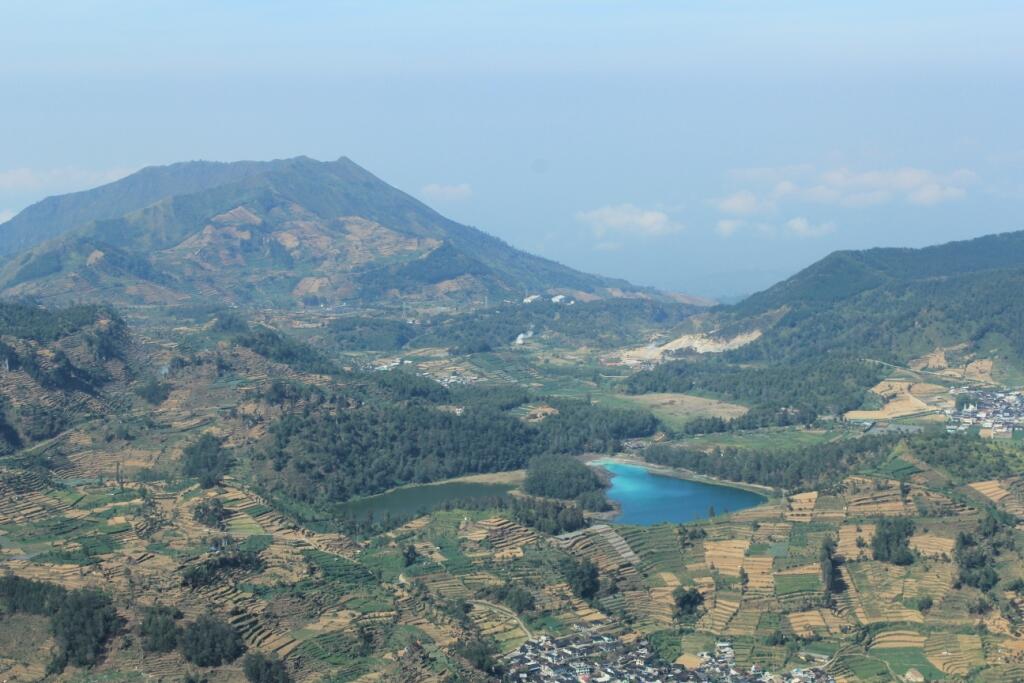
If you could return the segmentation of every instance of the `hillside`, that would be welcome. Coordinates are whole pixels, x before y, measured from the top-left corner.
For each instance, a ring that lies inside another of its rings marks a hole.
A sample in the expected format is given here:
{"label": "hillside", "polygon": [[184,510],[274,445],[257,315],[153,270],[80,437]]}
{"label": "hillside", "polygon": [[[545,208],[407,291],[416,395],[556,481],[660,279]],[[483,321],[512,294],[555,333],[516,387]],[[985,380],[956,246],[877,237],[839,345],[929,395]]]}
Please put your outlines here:
{"label": "hillside", "polygon": [[0,256],[8,259],[0,274],[0,293],[7,296],[35,296],[59,300],[101,299],[118,303],[164,304],[211,298],[237,304],[277,305],[335,303],[341,300],[371,301],[389,298],[478,300],[487,295],[518,297],[525,291],[565,293],[582,298],[654,295],[622,281],[586,274],[520,251],[479,230],[450,221],[412,197],[388,185],[346,158],[327,163],[303,157],[286,160],[230,163],[191,162],[145,169],[114,183],[85,192],[47,199],[25,210],[0,227]]}
{"label": "hillside", "polygon": [[116,410],[117,395],[133,372],[129,366],[130,336],[126,322],[111,309],[93,305],[81,305],[59,310],[48,310],[20,304],[0,303],[0,456],[55,436],[76,423],[89,418],[110,414]]}
{"label": "hillside", "polygon": [[906,363],[941,349],[966,357],[978,354],[1000,360],[1004,366],[1016,366],[1024,356],[1024,303],[1017,294],[1024,282],[1024,231],[994,235],[921,249],[882,249],[836,252],[782,282],[731,307],[719,309],[716,315],[721,334],[729,336],[740,330],[760,329],[763,335],[754,342],[730,353],[730,359],[744,361],[805,361],[825,354],[835,356],[867,356],[891,362]]}
{"label": "hillside", "polygon": [[1024,303],[1018,295],[1024,285],[1024,231],[918,249],[882,249],[836,252],[782,282],[735,305],[716,308],[693,323],[714,331],[688,337],[719,342],[722,353],[694,353],[692,347],[666,353],[678,359],[638,373],[628,379],[626,388],[633,393],[700,392],[753,406],[751,412],[732,422],[711,419],[686,426],[695,433],[812,422],[820,415],[840,415],[884,400],[868,390],[894,371],[894,366],[907,366],[937,381],[1019,385],[1024,379]]}
{"label": "hillside", "polygon": [[803,308],[824,307],[866,291],[896,283],[945,278],[986,271],[1024,267],[1024,231],[991,235],[917,249],[903,248],[875,248],[866,250],[834,252],[789,278],[732,306],[730,310],[735,315],[756,315],[784,306],[799,306]]}

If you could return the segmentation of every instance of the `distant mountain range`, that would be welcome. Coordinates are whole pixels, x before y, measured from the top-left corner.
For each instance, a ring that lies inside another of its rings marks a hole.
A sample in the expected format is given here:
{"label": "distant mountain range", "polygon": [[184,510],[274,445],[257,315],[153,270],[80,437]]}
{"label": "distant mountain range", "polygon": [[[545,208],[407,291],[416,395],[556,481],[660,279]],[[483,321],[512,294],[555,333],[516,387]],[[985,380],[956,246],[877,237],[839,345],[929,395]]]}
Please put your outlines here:
{"label": "distant mountain range", "polygon": [[[191,162],[148,168],[104,187],[43,200],[0,226],[0,297],[32,297],[45,302],[93,302],[119,305],[206,302],[262,306],[313,305],[343,301],[368,304],[388,300],[495,303],[503,299],[519,300],[525,293],[567,294],[582,301],[625,297],[667,300],[674,297],[619,280],[584,273],[518,250],[477,229],[455,223],[346,159],[326,163],[300,157],[266,162]],[[945,348],[965,358],[1002,356],[1004,367],[1024,365],[1024,231],[918,249],[883,248],[836,252],[787,279],[736,304],[714,308],[693,318],[691,331],[719,338],[757,339],[726,353],[736,362],[800,362],[828,356],[867,357],[902,363]]]}
{"label": "distant mountain range", "polygon": [[454,223],[345,158],[330,163],[300,157],[266,162],[189,162],[145,169],[116,182],[92,190],[48,198],[22,211],[0,228],[0,295],[62,300],[163,304],[213,299],[224,303],[274,305],[346,300],[373,301],[397,296],[433,300],[482,300],[485,296],[518,298],[525,293],[563,293],[583,299],[617,297],[661,297],[665,295],[619,280],[587,274],[518,250],[477,229]]}

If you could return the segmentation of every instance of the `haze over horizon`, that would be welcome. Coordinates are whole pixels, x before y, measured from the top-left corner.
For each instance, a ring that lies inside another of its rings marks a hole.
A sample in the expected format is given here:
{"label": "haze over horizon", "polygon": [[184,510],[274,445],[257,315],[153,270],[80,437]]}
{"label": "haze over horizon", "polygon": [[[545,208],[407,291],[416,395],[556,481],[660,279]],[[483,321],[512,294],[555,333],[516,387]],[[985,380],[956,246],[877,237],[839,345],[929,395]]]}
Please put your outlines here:
{"label": "haze over horizon", "polygon": [[1016,120],[1024,95],[1024,48],[1015,35],[1024,15],[1018,4],[874,3],[847,8],[792,2],[769,7],[747,2],[697,9],[660,1],[638,8],[615,2],[483,6],[456,2],[391,4],[387,10],[353,3],[318,5],[298,14],[273,2],[147,3],[145,11],[106,1],[38,3],[11,2],[0,11],[0,86],[5,94],[0,163],[0,222],[46,196],[95,187],[149,165],[196,159],[228,161],[308,155],[322,160],[345,156],[453,219],[482,229],[518,247],[583,270],[703,296],[732,296],[760,289],[836,249],[923,245],[1024,228],[1019,217],[1024,198],[1024,137]]}

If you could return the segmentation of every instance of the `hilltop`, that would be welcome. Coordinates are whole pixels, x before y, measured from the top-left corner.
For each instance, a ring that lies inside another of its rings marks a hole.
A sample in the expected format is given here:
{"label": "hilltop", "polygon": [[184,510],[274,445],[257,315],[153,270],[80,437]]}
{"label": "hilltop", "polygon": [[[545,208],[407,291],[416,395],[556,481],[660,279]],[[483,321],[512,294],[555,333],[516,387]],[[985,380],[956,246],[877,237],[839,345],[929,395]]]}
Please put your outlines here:
{"label": "hilltop", "polygon": [[91,300],[135,304],[171,304],[211,298],[231,304],[285,306],[343,300],[365,302],[385,299],[479,301],[488,296],[520,298],[524,291],[565,294],[583,299],[657,296],[623,281],[584,273],[518,250],[479,230],[453,222],[344,157],[330,163],[299,157],[265,162],[216,163],[200,161],[148,168],[97,189],[46,199],[30,207],[0,227],[0,257],[7,261],[0,273],[0,295],[33,296],[53,300]]}
{"label": "hilltop", "polygon": [[1012,232],[917,249],[889,248],[835,252],[786,279],[733,305],[719,306],[693,318],[684,336],[636,355],[689,357],[715,355],[729,362],[747,364],[801,365],[868,358],[889,363],[943,371],[983,361],[994,374],[986,379],[1013,384],[1021,382],[1024,365],[1024,303],[1016,294],[1024,284],[1024,232]]}

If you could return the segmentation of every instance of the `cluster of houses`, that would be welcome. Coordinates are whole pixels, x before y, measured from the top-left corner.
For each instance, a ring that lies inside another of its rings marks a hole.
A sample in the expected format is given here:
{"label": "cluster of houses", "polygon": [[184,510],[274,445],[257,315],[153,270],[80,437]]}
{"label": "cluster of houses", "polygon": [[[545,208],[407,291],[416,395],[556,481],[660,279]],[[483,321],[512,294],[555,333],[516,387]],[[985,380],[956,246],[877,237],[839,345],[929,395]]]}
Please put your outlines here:
{"label": "cluster of houses", "polygon": [[795,669],[783,674],[772,674],[755,665],[747,669],[737,669],[731,642],[718,642],[714,652],[702,652],[698,654],[699,665],[689,668],[680,664],[667,663],[657,657],[646,641],[642,640],[627,644],[617,638],[576,626],[574,634],[557,638],[542,636],[528,641],[515,651],[505,657],[505,681],[527,683],[612,683],[623,682],[666,683],[689,681],[713,683],[834,683],[834,679],[821,668]]}
{"label": "cluster of houses", "polygon": [[684,666],[664,663],[656,657],[644,640],[628,645],[610,635],[600,634],[579,627],[574,634],[558,638],[543,636],[530,640],[505,658],[506,681],[558,683],[591,683],[621,681],[660,681],[665,683],[693,680]]}
{"label": "cluster of houses", "polygon": [[953,432],[980,429],[983,436],[990,436],[994,438],[1012,438],[1015,430],[1024,430],[1024,392],[1018,391],[973,390],[966,387],[955,387],[949,392],[957,397],[955,407],[946,411],[948,418],[947,431]]}

